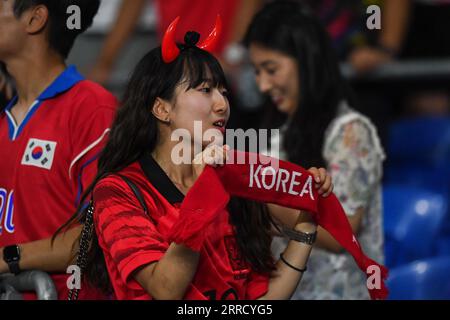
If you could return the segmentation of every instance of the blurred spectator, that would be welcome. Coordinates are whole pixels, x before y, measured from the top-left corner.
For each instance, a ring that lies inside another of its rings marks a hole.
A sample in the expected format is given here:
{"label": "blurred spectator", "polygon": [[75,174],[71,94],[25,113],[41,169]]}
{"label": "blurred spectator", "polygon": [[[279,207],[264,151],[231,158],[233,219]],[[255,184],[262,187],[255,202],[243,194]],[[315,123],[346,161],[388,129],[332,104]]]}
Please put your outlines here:
{"label": "blurred spectator", "polygon": [[[348,60],[357,72],[367,72],[379,66],[396,58],[401,49],[407,31],[411,0],[398,0],[394,1],[372,0],[343,0],[339,1],[333,0],[300,0],[298,1],[308,3],[324,24],[326,27],[341,60]],[[366,12],[369,5],[378,5],[381,9],[381,17],[382,25],[381,30],[369,30],[367,27],[367,19],[371,16]]]}
{"label": "blurred spectator", "polygon": [[[217,13],[221,15],[223,26],[222,34],[215,53],[220,58],[226,57],[227,59],[221,59],[225,68],[242,58],[242,51],[236,44],[241,38],[254,12],[261,0],[218,0],[214,1],[200,0],[193,1],[185,0],[174,0],[170,1],[158,0],[154,2],[157,9],[157,29],[159,36],[177,16],[181,17],[178,26],[180,31],[177,37],[181,37],[188,28],[196,30],[204,37],[211,33]],[[104,84],[109,78],[112,70],[121,50],[131,35],[148,0],[123,0],[115,23],[107,38],[97,61],[90,74],[90,78]],[[183,39],[177,38],[178,42]]]}
{"label": "blurred spectator", "polygon": [[[367,72],[381,65],[396,59],[403,45],[405,36],[407,31],[410,12],[410,0],[403,0],[389,1],[364,1],[369,2],[379,3],[381,8],[382,26],[380,31],[375,33],[375,39],[367,43],[360,46],[356,46],[348,56],[348,60],[356,71],[361,72]],[[364,13],[364,27],[367,33],[373,33],[365,28],[367,28],[365,23],[368,15]]]}
{"label": "blurred spectator", "polygon": [[[255,68],[257,82],[260,90],[271,98],[270,125],[274,123],[275,115],[284,114],[285,120],[280,129],[280,135],[272,138],[271,149],[280,149],[280,158],[308,167],[313,166],[326,166],[333,177],[335,192],[344,208],[354,232],[358,237],[363,248],[374,260],[383,261],[383,241],[381,207],[381,184],[383,153],[375,128],[369,120],[352,109],[354,103],[348,87],[339,70],[339,65],[327,33],[318,19],[300,4],[293,2],[277,1],[268,5],[254,17],[244,41],[249,48],[251,61]],[[298,299],[368,299],[365,277],[353,264],[352,257],[342,251],[340,245],[323,229],[319,227],[317,245],[310,258],[308,270],[303,277],[302,283],[293,297]],[[297,212],[269,204],[269,209],[273,215],[281,217],[291,213],[294,220]],[[278,253],[286,239],[274,239],[274,250]]]}
{"label": "blurred spectator", "polygon": [[[427,60],[436,59],[450,59],[450,1],[446,0],[414,0],[412,8],[412,13],[410,27],[401,56],[404,59]],[[437,81],[426,82],[421,81],[408,87],[406,92],[405,107],[407,113],[411,115],[435,115],[442,116],[449,115],[450,111],[450,92],[448,84]]]}

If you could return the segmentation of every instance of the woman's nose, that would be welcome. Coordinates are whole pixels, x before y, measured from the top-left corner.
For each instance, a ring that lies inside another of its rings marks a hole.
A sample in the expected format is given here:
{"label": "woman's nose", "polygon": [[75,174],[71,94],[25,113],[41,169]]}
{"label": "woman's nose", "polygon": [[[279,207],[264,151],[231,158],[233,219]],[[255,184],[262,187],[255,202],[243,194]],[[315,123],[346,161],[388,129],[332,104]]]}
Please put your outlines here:
{"label": "woman's nose", "polygon": [[260,74],[257,78],[257,84],[259,88],[259,90],[263,93],[267,93],[272,89],[272,85],[270,80],[266,75]]}
{"label": "woman's nose", "polygon": [[220,113],[225,113],[227,110],[228,112],[229,105],[228,100],[220,91],[216,89],[214,95],[214,111]]}

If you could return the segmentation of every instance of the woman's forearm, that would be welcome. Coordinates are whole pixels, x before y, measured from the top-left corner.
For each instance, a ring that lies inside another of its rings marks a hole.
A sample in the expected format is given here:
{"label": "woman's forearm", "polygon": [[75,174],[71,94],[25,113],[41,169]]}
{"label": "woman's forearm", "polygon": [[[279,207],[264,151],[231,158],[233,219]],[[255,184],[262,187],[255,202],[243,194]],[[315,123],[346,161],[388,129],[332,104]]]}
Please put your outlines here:
{"label": "woman's forearm", "polygon": [[[270,300],[285,300],[290,299],[292,295],[295,291],[302,277],[303,273],[293,269],[279,259],[275,265],[276,269],[273,271],[270,279],[268,293],[259,299]],[[304,269],[305,268],[313,246],[291,240],[288,244],[283,254],[284,259],[290,264],[300,269]]]}
{"label": "woman's forearm", "polygon": [[[81,231],[81,226],[77,226],[63,233],[60,233],[55,239],[52,246],[52,237],[23,244],[19,244],[21,256],[19,266],[21,270],[38,270],[46,272],[66,272],[69,265],[75,263],[74,259],[76,254],[77,248],[76,244]],[[0,250],[0,273],[6,273],[10,271],[3,259],[3,247]]]}
{"label": "woman's forearm", "polygon": [[[262,297],[259,299],[280,300],[289,299],[295,291],[301,279],[311,252],[312,248],[312,243],[305,243],[306,240],[302,239],[297,239],[295,240],[290,240],[285,250],[282,254],[283,259],[280,258],[275,265],[276,269],[272,272],[269,284],[268,292]],[[317,226],[311,215],[306,212],[301,212],[298,216],[297,220],[293,229],[299,233],[314,234],[317,230]]]}
{"label": "woman's forearm", "polygon": [[172,243],[162,258],[157,262],[146,266],[135,274],[135,278],[140,284],[154,299],[163,300],[178,300],[184,297],[189,286],[192,281],[197,270],[199,258],[199,253],[192,250],[182,245]]}

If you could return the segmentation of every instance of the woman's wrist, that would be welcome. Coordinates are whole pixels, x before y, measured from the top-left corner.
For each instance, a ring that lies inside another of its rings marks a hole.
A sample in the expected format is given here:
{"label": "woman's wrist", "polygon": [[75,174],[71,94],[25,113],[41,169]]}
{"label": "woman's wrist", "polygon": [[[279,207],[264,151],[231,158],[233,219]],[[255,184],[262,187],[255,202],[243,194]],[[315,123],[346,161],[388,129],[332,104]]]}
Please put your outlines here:
{"label": "woman's wrist", "polygon": [[282,232],[285,236],[291,240],[308,245],[312,246],[313,245],[315,241],[317,236],[316,227],[314,224],[304,225],[307,223],[302,223],[301,225],[297,225],[296,228],[292,229],[287,227],[283,227]]}
{"label": "woman's wrist", "polygon": [[315,233],[317,230],[317,225],[313,222],[300,222],[302,223],[297,223],[294,227],[294,229],[295,231],[309,234]]}
{"label": "woman's wrist", "polygon": [[293,229],[296,231],[306,233],[315,233],[317,230],[317,225],[312,215],[313,214],[307,213],[309,212],[301,211],[299,215]]}

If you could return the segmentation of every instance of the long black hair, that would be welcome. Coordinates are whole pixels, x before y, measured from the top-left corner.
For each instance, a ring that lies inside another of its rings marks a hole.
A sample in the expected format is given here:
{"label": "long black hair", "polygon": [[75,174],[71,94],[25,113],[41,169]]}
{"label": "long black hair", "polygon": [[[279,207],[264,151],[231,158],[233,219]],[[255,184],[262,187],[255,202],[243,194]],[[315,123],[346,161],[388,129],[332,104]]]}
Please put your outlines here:
{"label": "long black hair", "polygon": [[[288,156],[288,160],[306,167],[317,166],[327,166],[321,153],[324,141],[324,132],[332,120],[336,116],[339,103],[344,100],[349,100],[354,103],[350,89],[340,73],[338,61],[333,49],[330,38],[319,20],[304,6],[296,2],[282,1],[277,1],[267,5],[254,17],[244,38],[244,43],[248,47],[252,44],[257,44],[269,49],[275,50],[296,59],[298,65],[300,101],[293,115],[289,120],[286,131],[283,136],[283,147]],[[271,103],[269,122],[281,118],[286,121],[286,116],[281,115]]]}
{"label": "long black hair", "polygon": [[[173,101],[176,87],[183,81],[187,81],[190,88],[194,88],[201,84],[208,76],[212,81],[212,86],[221,87],[227,86],[223,71],[219,63],[213,55],[194,46],[184,47],[176,60],[168,64],[163,62],[160,47],[154,49],[144,56],[135,69],[127,87],[123,102],[119,108],[112,126],[108,141],[99,158],[97,175],[92,183],[85,191],[81,199],[80,205],[77,211],[67,223],[59,229],[57,233],[67,228],[77,221],[84,223],[79,246],[78,261],[85,262],[86,266],[84,272],[85,277],[91,284],[108,292],[112,290],[106,267],[103,253],[98,243],[98,239],[92,224],[92,212],[87,211],[85,203],[89,200],[97,182],[108,175],[120,171],[141,158],[145,153],[152,152],[156,146],[159,137],[158,132],[157,120],[151,111],[156,99],[160,98],[169,101]],[[271,221],[265,207],[260,204],[239,199],[233,199],[230,204],[230,220],[234,227],[236,232],[237,241],[243,257],[256,271],[267,272],[273,269],[273,262],[270,249],[271,238],[270,233]]]}

